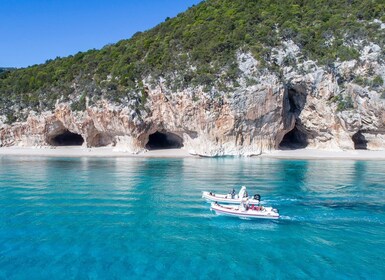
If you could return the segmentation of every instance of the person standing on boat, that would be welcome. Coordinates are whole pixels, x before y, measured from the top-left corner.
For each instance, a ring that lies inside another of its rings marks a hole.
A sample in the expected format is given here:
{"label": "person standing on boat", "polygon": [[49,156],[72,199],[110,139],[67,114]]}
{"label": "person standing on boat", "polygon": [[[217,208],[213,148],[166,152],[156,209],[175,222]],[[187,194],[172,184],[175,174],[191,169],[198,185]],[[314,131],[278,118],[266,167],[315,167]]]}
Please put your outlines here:
{"label": "person standing on boat", "polygon": [[235,190],[233,187],[231,194],[231,198],[234,199],[236,194]]}

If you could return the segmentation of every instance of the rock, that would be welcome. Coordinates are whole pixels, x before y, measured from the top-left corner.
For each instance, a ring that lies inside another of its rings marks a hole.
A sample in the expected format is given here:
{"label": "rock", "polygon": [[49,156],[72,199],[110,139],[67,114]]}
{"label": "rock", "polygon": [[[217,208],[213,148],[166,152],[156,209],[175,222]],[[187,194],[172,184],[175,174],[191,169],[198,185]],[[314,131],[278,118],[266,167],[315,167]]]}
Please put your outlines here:
{"label": "rock", "polygon": [[334,71],[329,71],[312,61],[299,62],[300,49],[290,41],[273,51],[273,60],[280,65],[284,65],[288,57],[298,65],[283,66],[282,77],[275,73],[260,69],[258,61],[249,53],[238,52],[237,57],[240,69],[239,82],[240,86],[228,93],[214,90],[215,94],[204,92],[201,87],[191,88],[175,92],[166,86],[165,80],[153,88],[144,80],[147,97],[147,103],[140,109],[137,101],[131,100],[124,105],[102,100],[92,105],[87,104],[86,111],[76,112],[71,110],[70,104],[57,102],[54,112],[32,113],[25,122],[6,125],[4,116],[0,116],[0,146],[44,146],[55,145],[66,137],[81,137],[84,141],[83,145],[89,147],[113,146],[116,151],[124,151],[128,153],[139,153],[145,151],[151,135],[156,132],[182,139],[184,148],[192,154],[203,156],[214,156],[235,155],[250,156],[257,155],[281,148],[303,147],[333,150],[364,148],[376,150],[385,148],[385,102],[380,97],[383,85],[375,90],[354,83],[352,77],[366,73],[371,69],[378,75],[385,77],[385,66],[376,61],[380,51],[377,45],[370,44],[362,49],[360,64],[356,60],[335,64]]}

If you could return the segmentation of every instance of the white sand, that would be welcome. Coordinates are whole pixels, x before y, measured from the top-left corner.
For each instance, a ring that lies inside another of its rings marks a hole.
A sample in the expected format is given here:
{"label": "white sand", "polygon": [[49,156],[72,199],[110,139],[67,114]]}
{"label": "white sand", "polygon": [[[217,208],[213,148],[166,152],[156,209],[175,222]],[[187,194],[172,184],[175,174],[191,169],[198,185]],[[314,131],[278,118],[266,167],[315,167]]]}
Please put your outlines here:
{"label": "white sand", "polygon": [[[194,157],[183,149],[177,149],[155,150],[137,154],[133,154],[126,152],[115,151],[110,147],[95,148],[73,147],[44,147],[40,148],[34,147],[4,147],[0,149],[0,155],[31,156],[67,157],[128,157],[151,158],[179,158]],[[300,149],[296,150],[284,150],[274,151],[255,157],[258,158],[271,158],[294,159],[345,159],[378,160],[385,160],[385,151],[370,151],[364,150],[342,151],[330,151],[310,149]]]}
{"label": "white sand", "polygon": [[338,151],[333,151],[310,149],[300,149],[296,150],[282,150],[274,151],[262,155],[259,157],[268,158],[296,159],[343,159],[366,160],[385,160],[385,151],[378,151],[360,150]]}
{"label": "white sand", "polygon": [[126,157],[161,158],[176,158],[193,157],[186,150],[180,149],[155,150],[137,154],[132,154],[128,152],[116,151],[110,147],[93,148],[89,148],[69,146],[64,147],[6,147],[0,148],[0,155],[31,156],[38,156],[61,157]]}

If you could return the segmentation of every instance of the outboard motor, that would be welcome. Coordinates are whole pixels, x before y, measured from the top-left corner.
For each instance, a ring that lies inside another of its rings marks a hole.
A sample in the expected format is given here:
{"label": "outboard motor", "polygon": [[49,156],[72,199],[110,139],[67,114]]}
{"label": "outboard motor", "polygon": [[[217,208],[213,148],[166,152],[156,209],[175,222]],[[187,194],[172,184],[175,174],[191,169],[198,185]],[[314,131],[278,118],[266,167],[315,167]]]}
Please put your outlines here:
{"label": "outboard motor", "polygon": [[260,201],[261,197],[259,194],[255,194],[253,198],[256,200]]}

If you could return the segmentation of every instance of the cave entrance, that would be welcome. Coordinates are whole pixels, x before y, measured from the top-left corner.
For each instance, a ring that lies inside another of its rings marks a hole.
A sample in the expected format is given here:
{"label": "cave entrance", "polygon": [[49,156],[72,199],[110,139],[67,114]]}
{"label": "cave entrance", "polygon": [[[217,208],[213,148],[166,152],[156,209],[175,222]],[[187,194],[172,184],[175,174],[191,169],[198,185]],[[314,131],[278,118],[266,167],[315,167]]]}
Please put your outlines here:
{"label": "cave entrance", "polygon": [[179,136],[175,134],[168,132],[160,132],[158,131],[148,136],[150,137],[145,147],[149,150],[170,149],[177,149],[183,147],[183,139]]}
{"label": "cave entrance", "polygon": [[82,136],[78,134],[70,132],[70,131],[67,130],[62,133],[57,135],[51,139],[50,144],[53,146],[81,146],[84,142],[84,140]]}
{"label": "cave entrance", "polygon": [[362,133],[363,132],[359,131],[352,136],[352,140],[354,143],[354,148],[357,150],[366,150],[367,148],[367,144],[368,142],[365,137]]}
{"label": "cave entrance", "polygon": [[302,149],[307,147],[308,143],[308,137],[306,133],[296,125],[295,127],[284,136],[279,146],[280,149]]}
{"label": "cave entrance", "polygon": [[284,149],[288,150],[295,149],[302,149],[307,147],[309,143],[308,140],[308,132],[302,124],[301,122],[300,115],[306,104],[307,97],[306,90],[306,86],[299,84],[290,84],[290,83],[285,86],[285,89],[283,103],[283,113],[285,117],[286,123],[285,125],[286,129],[290,129],[292,125],[293,118],[295,122],[294,128],[285,134],[278,146],[279,149]]}

